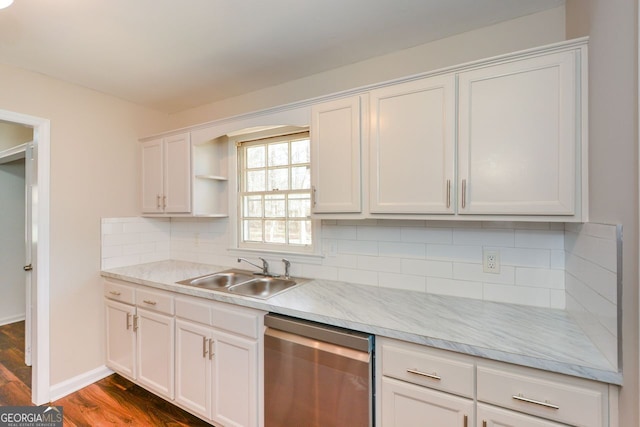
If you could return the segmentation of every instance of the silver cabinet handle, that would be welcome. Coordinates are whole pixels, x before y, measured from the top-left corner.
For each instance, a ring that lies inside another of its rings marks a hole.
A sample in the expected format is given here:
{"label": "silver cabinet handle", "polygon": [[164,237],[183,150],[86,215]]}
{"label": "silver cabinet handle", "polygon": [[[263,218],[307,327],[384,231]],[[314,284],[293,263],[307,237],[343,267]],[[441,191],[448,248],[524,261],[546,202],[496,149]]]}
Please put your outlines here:
{"label": "silver cabinet handle", "polygon": [[450,208],[451,204],[451,180],[447,180],[446,187],[446,207],[447,209]]}
{"label": "silver cabinet handle", "polygon": [[136,331],[138,330],[138,320],[139,316],[135,315],[133,317],[133,330]]}
{"label": "silver cabinet handle", "polygon": [[163,195],[163,209],[166,209],[167,205],[167,196],[165,195]]}
{"label": "silver cabinet handle", "polygon": [[212,360],[214,355],[213,348],[213,344],[214,340],[213,339],[209,339],[209,360]]}
{"label": "silver cabinet handle", "polygon": [[154,306],[158,304],[157,303],[156,301],[148,300],[143,300],[144,303]]}
{"label": "silver cabinet handle", "polygon": [[557,410],[559,409],[559,406],[553,404],[547,401],[540,401],[524,397],[521,393],[517,395],[513,395],[512,397],[515,401],[516,400],[537,405]]}
{"label": "silver cabinet handle", "polygon": [[159,194],[157,194],[157,209],[160,209],[161,207],[161,202],[160,204],[161,199],[161,195]]}
{"label": "silver cabinet handle", "polygon": [[407,369],[406,371],[409,373],[422,376],[439,381],[441,380],[441,377],[439,376],[435,373],[432,374],[424,372],[414,369]]}
{"label": "silver cabinet handle", "polygon": [[113,291],[108,292],[112,295],[116,296],[120,296],[121,294],[120,292],[114,291]]}
{"label": "silver cabinet handle", "polygon": [[32,271],[33,267],[32,264],[28,264],[28,265],[23,266],[23,270],[26,271]]}
{"label": "silver cabinet handle", "polygon": [[313,201],[312,201],[314,208],[317,204],[317,190],[315,186],[312,187],[313,195]]}
{"label": "silver cabinet handle", "polygon": [[202,355],[203,358],[206,358],[207,356],[208,351],[207,350],[207,341],[208,341],[206,337],[203,337]]}
{"label": "silver cabinet handle", "polygon": [[131,313],[127,313],[126,325],[126,329],[129,330],[131,327]]}
{"label": "silver cabinet handle", "polygon": [[461,194],[462,200],[462,208],[464,209],[466,206],[466,179],[463,179],[462,182],[462,196]]}
{"label": "silver cabinet handle", "polygon": [[466,415],[464,415],[463,422],[463,427],[468,427],[468,416]]}

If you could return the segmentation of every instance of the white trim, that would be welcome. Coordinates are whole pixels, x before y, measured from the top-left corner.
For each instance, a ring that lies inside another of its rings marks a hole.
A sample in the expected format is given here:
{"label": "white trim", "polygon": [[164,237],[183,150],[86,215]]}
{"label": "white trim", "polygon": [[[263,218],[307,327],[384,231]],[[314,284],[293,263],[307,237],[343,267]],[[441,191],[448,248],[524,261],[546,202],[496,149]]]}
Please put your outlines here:
{"label": "white trim", "polygon": [[17,123],[34,127],[34,155],[38,158],[37,167],[38,202],[34,209],[34,215],[36,222],[38,240],[37,245],[36,262],[33,270],[36,275],[36,283],[32,293],[34,297],[34,305],[32,313],[32,402],[38,405],[50,402],[50,334],[49,327],[50,321],[49,294],[50,280],[49,258],[50,252],[50,120],[4,110],[0,110],[0,120]]}
{"label": "white trim", "polygon": [[55,401],[109,376],[115,372],[105,366],[100,367],[92,370],[51,386],[50,392],[51,402]]}
{"label": "white trim", "polygon": [[25,315],[23,312],[23,314],[12,316],[7,317],[0,319],[0,326],[2,326],[22,321],[26,320],[25,319]]}

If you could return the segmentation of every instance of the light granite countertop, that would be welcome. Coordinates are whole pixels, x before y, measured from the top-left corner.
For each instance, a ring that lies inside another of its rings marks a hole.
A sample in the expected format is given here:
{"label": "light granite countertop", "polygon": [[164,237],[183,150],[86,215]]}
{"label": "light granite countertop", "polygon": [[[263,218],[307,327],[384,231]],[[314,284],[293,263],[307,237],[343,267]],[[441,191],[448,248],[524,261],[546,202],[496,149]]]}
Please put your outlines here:
{"label": "light granite countertop", "polygon": [[571,317],[563,310],[539,308],[391,289],[325,280],[312,280],[265,300],[234,295],[177,284],[178,281],[228,269],[227,267],[171,260],[105,270],[101,272],[102,276],[194,296],[230,303],[305,319],[471,355],[614,384],[622,385],[622,374],[613,368]]}

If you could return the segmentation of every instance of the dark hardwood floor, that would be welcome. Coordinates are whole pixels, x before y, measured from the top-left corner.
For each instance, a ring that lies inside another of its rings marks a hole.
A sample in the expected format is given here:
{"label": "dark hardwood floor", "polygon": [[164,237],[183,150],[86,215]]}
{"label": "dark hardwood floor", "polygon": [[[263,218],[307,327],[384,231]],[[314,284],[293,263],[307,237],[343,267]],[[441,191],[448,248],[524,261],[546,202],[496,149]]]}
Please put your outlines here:
{"label": "dark hardwood floor", "polygon": [[[106,378],[52,403],[54,406],[63,406],[64,426],[92,427],[97,426],[208,426],[209,424],[169,403],[118,375],[114,374]],[[24,321],[8,325],[0,326],[0,406],[16,405],[21,406],[31,405],[31,368],[24,364]]]}

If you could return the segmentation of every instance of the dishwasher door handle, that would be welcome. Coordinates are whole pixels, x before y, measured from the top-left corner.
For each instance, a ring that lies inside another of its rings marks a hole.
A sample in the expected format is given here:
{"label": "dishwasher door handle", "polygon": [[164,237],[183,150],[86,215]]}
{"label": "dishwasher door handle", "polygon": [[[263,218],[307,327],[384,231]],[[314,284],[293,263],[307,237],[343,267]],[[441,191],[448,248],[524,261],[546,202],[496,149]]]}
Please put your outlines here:
{"label": "dishwasher door handle", "polygon": [[348,348],[347,348],[334,344],[317,340],[299,335],[271,328],[267,328],[265,332],[265,337],[271,337],[278,340],[326,352],[362,362],[369,363],[370,359],[370,353]]}

